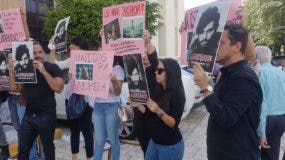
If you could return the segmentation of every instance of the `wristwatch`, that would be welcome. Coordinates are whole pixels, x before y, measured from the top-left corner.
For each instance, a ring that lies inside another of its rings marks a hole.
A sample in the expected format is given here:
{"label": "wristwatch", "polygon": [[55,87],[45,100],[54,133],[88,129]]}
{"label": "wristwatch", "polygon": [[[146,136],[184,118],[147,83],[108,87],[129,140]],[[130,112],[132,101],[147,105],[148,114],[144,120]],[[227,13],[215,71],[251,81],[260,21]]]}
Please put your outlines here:
{"label": "wristwatch", "polygon": [[208,84],[207,88],[201,89],[200,93],[212,92],[213,91],[213,87],[209,85]]}

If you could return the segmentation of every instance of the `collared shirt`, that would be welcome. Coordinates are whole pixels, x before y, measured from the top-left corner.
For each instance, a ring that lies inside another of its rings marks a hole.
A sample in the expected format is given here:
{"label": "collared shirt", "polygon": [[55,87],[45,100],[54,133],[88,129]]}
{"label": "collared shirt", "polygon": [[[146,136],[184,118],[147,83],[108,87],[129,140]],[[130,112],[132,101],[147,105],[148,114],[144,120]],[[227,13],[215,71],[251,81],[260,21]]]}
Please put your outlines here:
{"label": "collared shirt", "polygon": [[272,66],[270,62],[266,63],[263,63],[261,66],[260,82],[263,92],[263,94],[264,98],[263,98],[261,114],[260,118],[260,122],[258,130],[258,135],[261,137],[265,136],[266,124],[266,117],[270,115],[281,115],[285,114],[285,73],[273,66]]}
{"label": "collared shirt", "polygon": [[260,156],[259,151],[259,143],[258,136],[256,131],[258,127],[262,100],[262,91],[256,74],[245,60],[242,60],[221,69],[222,76],[214,88],[214,93],[206,97],[203,101],[210,115],[208,122],[207,134],[208,158],[209,160],[213,159],[226,160],[233,159],[254,160],[258,160]]}

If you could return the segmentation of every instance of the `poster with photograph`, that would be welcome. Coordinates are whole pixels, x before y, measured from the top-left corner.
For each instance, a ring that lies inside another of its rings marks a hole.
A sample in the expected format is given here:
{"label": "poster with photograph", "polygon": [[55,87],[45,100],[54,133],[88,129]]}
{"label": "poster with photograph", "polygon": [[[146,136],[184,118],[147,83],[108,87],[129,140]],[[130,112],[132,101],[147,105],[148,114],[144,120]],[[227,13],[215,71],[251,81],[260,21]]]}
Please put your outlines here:
{"label": "poster with photograph", "polygon": [[145,11],[146,1],[138,1],[140,2],[128,3],[122,4],[103,8],[103,31],[102,50],[109,50],[114,52],[116,56],[122,56],[128,54],[133,54],[140,53],[145,56],[145,50],[144,41],[142,37],[145,26]]}
{"label": "poster with photograph", "polygon": [[[187,65],[184,69],[189,72],[192,73],[193,73],[192,68],[192,64],[189,57],[191,57],[190,46],[192,38],[194,27],[195,23],[197,18],[198,8],[203,7],[201,6],[193,8],[192,8],[186,11],[184,19],[185,28],[184,32],[181,33],[181,64],[186,65]],[[230,7],[227,18],[227,23],[240,23],[239,18],[239,13],[241,8],[242,0],[218,0],[217,2],[224,2],[230,3]],[[216,2],[212,2],[212,3],[216,3]],[[208,5],[210,4],[205,4]]]}
{"label": "poster with photograph", "polygon": [[0,51],[0,87],[8,88],[9,84],[8,85],[9,75],[7,67],[7,60],[8,54],[11,52],[7,51]]}
{"label": "poster with photograph", "polygon": [[33,64],[33,58],[34,60],[33,53],[33,42],[29,41],[25,41],[21,42],[13,42],[12,45],[12,53],[14,64],[13,62],[14,68],[15,83],[37,83],[36,72],[36,71]]}
{"label": "poster with photograph", "polygon": [[192,16],[189,21],[188,17],[186,23],[186,33],[182,33],[182,47],[184,47],[183,52],[183,56],[182,61],[186,61],[188,64],[184,69],[188,70],[188,71],[192,69],[192,63],[199,63],[204,69],[207,73],[212,73],[215,60],[220,41],[221,35],[224,29],[228,15],[230,3],[226,2],[214,2],[196,8],[191,10],[192,11],[187,13]]}
{"label": "poster with photograph", "polygon": [[4,10],[0,11],[0,50],[2,50],[12,48],[12,42],[22,41],[26,39],[26,34],[24,28],[23,22],[22,20],[22,16],[19,8],[14,8],[16,9],[12,9]]}
{"label": "poster with photograph", "polygon": [[110,84],[110,75],[112,72],[114,53],[109,51],[93,51],[75,50],[71,50],[71,65],[70,67],[72,87],[73,93],[75,93],[94,97],[107,98],[109,92]]}
{"label": "poster with photograph", "polygon": [[66,17],[66,18],[59,20],[56,26],[54,34],[55,36],[54,40],[55,44],[55,50],[57,54],[65,54],[67,51],[67,30],[70,18],[71,17]]}
{"label": "poster with photograph", "polygon": [[128,55],[124,55],[123,58],[124,68],[126,75],[128,83],[129,90],[129,94],[135,103],[136,102],[140,103],[145,104],[148,98],[149,98],[149,94],[148,89],[146,77],[142,62],[141,54],[130,54]]}

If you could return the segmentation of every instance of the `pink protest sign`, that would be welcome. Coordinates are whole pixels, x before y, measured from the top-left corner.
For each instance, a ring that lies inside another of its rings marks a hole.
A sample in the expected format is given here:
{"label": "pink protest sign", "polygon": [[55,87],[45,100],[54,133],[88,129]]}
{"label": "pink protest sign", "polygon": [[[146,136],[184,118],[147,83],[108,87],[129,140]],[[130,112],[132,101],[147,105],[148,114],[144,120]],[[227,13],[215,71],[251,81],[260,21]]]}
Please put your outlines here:
{"label": "pink protest sign", "polygon": [[181,31],[181,64],[187,64],[187,61],[189,61],[190,56],[187,56],[187,52],[190,50],[186,48],[189,48],[191,41],[193,33],[195,23],[198,11],[198,7],[190,9],[185,13],[184,21],[185,29],[182,33]]}
{"label": "pink protest sign", "polygon": [[104,34],[103,32],[102,46],[103,50],[113,51],[115,55],[120,56],[130,54],[135,54],[139,53],[145,55],[145,50],[144,41],[142,37],[145,26],[145,8],[146,4],[144,0],[139,2],[129,3],[118,5],[103,8],[103,28]]}
{"label": "pink protest sign", "polygon": [[75,50],[71,50],[71,64],[70,69],[72,76],[72,88],[74,93],[96,97],[107,98],[109,90],[110,84],[110,75],[112,72],[114,53],[109,51],[89,51]]}
{"label": "pink protest sign", "polygon": [[[192,8],[186,11],[184,19],[185,28],[184,32],[181,33],[181,64],[185,64],[184,65],[188,64],[188,63],[190,59],[189,53],[189,49],[191,42],[192,37],[195,23],[197,18],[198,8],[203,6],[199,6],[199,7]],[[234,23],[240,23],[239,20],[237,13],[240,9],[238,8],[241,6],[242,2],[242,0],[219,0],[215,2],[228,2],[230,3],[230,7],[227,18],[227,22]]]}
{"label": "pink protest sign", "polygon": [[237,13],[238,13],[239,10],[240,12],[240,7],[242,4],[242,0],[218,0],[218,2],[230,2],[230,4],[231,2],[229,11],[228,15],[227,22],[232,23],[239,24],[240,22],[240,20]]}
{"label": "pink protest sign", "polygon": [[21,15],[19,7],[15,9],[12,9],[0,11],[0,50],[12,48],[12,42],[22,41],[26,39],[26,35],[25,33]]}

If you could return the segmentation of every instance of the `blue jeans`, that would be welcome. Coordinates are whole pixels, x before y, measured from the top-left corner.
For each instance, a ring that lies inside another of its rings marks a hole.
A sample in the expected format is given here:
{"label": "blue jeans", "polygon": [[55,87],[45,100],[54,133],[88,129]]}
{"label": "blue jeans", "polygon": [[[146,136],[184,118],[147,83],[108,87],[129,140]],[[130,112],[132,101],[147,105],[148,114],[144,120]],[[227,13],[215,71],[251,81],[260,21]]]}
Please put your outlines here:
{"label": "blue jeans", "polygon": [[[15,129],[17,132],[18,135],[19,131],[18,133],[20,126],[19,114],[20,115],[22,111],[17,110],[20,109],[21,109],[19,104],[18,103],[19,95],[16,95],[10,94],[8,100],[8,104],[11,116],[11,120]],[[24,111],[26,110],[24,109],[23,109]],[[19,135],[18,136],[19,138]]]}
{"label": "blue jeans", "polygon": [[119,120],[117,108],[119,107],[117,103],[95,103],[95,105],[93,111],[92,119],[94,126],[95,135],[95,139],[94,160],[101,160],[104,151],[104,147],[106,140],[106,136],[111,143],[112,160],[119,160],[120,154],[119,130],[120,123]]}
{"label": "blue jeans", "polygon": [[146,156],[145,160],[181,160],[183,159],[184,149],[184,143],[183,139],[176,144],[167,146],[161,145],[154,143],[151,139],[148,145],[147,152],[146,151]]}
{"label": "blue jeans", "polygon": [[[20,136],[19,133],[20,135],[19,129],[20,131],[20,125],[22,120],[25,113],[25,107],[20,105],[18,102],[19,98],[19,95],[16,95],[10,94],[8,101],[9,108],[11,116],[11,120],[13,124],[15,129],[17,132],[18,140]],[[29,160],[38,160],[38,153],[36,143],[34,143],[30,151]],[[45,160],[45,157],[43,151],[42,154],[42,160]]]}

